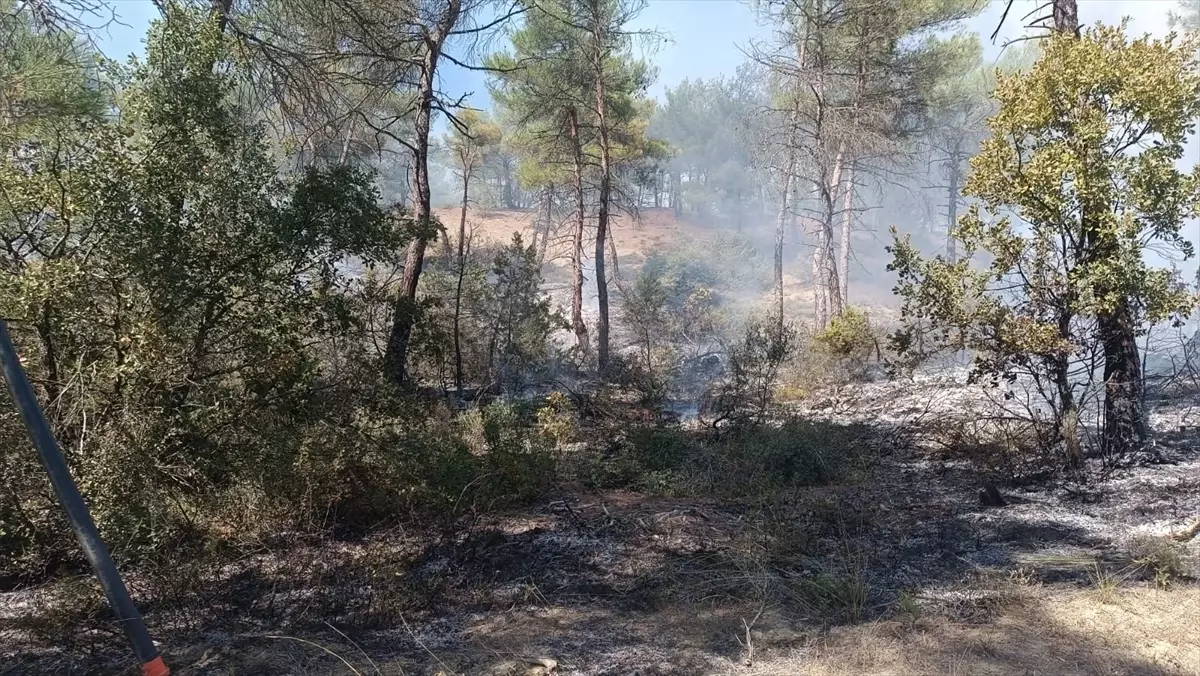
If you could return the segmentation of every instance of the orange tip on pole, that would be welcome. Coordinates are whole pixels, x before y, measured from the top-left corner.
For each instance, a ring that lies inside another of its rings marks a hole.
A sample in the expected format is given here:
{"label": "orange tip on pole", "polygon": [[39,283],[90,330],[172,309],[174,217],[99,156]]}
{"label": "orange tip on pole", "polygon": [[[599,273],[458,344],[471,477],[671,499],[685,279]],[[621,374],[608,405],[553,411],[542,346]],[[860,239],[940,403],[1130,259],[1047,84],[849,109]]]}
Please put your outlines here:
{"label": "orange tip on pole", "polygon": [[142,676],[169,676],[170,672],[162,657],[158,656],[142,665]]}

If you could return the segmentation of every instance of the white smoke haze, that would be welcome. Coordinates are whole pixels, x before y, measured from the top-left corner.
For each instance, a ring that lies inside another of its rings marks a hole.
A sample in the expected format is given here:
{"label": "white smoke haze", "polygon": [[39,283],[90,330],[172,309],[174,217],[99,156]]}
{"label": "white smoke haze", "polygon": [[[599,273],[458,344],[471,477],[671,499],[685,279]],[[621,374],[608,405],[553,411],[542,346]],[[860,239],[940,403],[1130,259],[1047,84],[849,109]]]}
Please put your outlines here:
{"label": "white smoke haze", "polygon": [[[655,32],[665,39],[644,41],[635,51],[652,63],[658,73],[647,93],[661,109],[667,103],[668,93],[686,81],[732,81],[748,63],[752,44],[768,39],[775,28],[754,10],[754,3],[725,0],[709,1],[651,0],[627,28],[632,31]],[[886,180],[907,184],[902,188],[880,184],[862,191],[862,204],[857,206],[853,264],[850,271],[851,303],[890,308],[891,280],[885,272],[887,228],[895,224],[902,234],[911,232],[928,252],[942,246],[946,197],[930,186],[930,176],[911,179],[912,167],[898,168]],[[960,30],[980,36],[985,64],[998,65],[1007,54],[1024,46],[1026,39],[1043,31],[1029,24],[1047,12],[1041,0],[981,1],[982,12],[963,21]],[[1131,35],[1165,36],[1170,31],[1169,16],[1179,5],[1173,0],[1079,0],[1080,24],[1115,24],[1125,20]],[[151,2],[114,4],[113,10],[118,22],[110,24],[97,37],[97,44],[107,56],[119,59],[144,52],[144,31],[157,12]],[[469,70],[448,62],[438,69],[446,97],[462,100],[463,105],[484,110],[492,109],[485,72]],[[408,158],[397,155],[374,162],[381,173],[381,187],[385,200],[404,201],[410,196]],[[763,212],[748,217],[742,230],[769,259],[776,200],[773,195]],[[801,228],[788,230],[787,273],[801,282],[808,279],[811,245],[803,239]],[[432,177],[435,206],[456,207],[459,190],[445,161]],[[505,49],[508,39],[497,35],[484,45],[473,39],[450,45],[449,53],[460,60],[483,49]],[[489,185],[472,199],[479,207],[499,206],[496,191]],[[1200,160],[1200,145],[1194,137],[1180,166]],[[1195,259],[1178,264],[1184,279],[1195,279],[1198,265]],[[435,120],[434,137],[440,138],[449,128],[443,115]],[[703,133],[715,137],[718,129],[705,129]],[[1190,227],[1200,235],[1200,223]]]}

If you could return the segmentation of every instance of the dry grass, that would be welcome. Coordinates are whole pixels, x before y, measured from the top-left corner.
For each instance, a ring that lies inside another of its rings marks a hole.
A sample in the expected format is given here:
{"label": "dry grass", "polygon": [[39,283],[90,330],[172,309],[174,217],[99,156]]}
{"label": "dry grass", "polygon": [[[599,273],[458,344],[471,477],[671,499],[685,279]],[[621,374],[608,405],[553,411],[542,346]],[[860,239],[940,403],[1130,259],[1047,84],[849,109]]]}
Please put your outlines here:
{"label": "dry grass", "polygon": [[[670,208],[642,208],[637,219],[623,213],[613,214],[609,234],[618,255],[619,269],[622,277],[631,278],[651,252],[670,250],[713,237],[717,230],[686,216],[678,220]],[[468,210],[467,223],[474,233],[475,244],[507,244],[515,232],[520,234],[527,245],[534,240],[534,224],[541,214],[535,210],[472,208]],[[797,273],[808,269],[808,260],[788,259],[784,276],[785,302],[796,317],[806,317],[813,306],[813,290],[810,281]],[[893,303],[889,283],[851,279],[851,293],[857,306],[870,307],[879,317],[890,316]],[[571,243],[569,222],[558,225],[551,238],[552,243],[546,257],[547,267],[543,272],[548,280],[555,280],[569,268]],[[856,254],[861,260],[855,263],[855,277],[869,269],[882,268],[884,260],[875,261],[867,254],[878,246],[874,242],[864,241],[856,245]],[[459,208],[436,208],[433,213],[449,226],[449,235],[453,240],[460,215]],[[769,232],[747,228],[746,234],[753,237],[756,232]],[[593,245],[589,240],[584,246],[590,257]],[[769,247],[769,240],[759,240],[758,246]]]}
{"label": "dry grass", "polygon": [[1200,639],[1195,630],[1195,619],[1200,611],[1200,589],[1190,587],[1164,591],[1140,588],[1120,590],[1109,603],[1101,603],[1093,592],[1030,590],[1025,602],[1009,606],[984,623],[963,624],[936,616],[924,616],[914,624],[890,621],[840,628],[792,655],[781,655],[752,672],[764,676],[802,673],[813,676],[844,676],[866,674],[969,674],[973,676],[1030,674],[1083,675],[1171,674],[1200,674]]}
{"label": "dry grass", "polygon": [[[939,613],[828,628],[797,624],[776,609],[733,604],[716,607],[671,607],[649,613],[561,607],[519,610],[479,617],[462,628],[457,647],[448,647],[424,664],[384,660],[369,664],[353,646],[335,644],[364,674],[431,673],[493,674],[497,668],[538,663],[531,656],[556,662],[556,670],[527,672],[585,676],[638,673],[647,675],[814,676],[1016,676],[1039,675],[1074,676],[1200,675],[1200,640],[1193,626],[1200,609],[1200,587],[1180,587],[1166,591],[1144,588],[1123,588],[1110,603],[1101,603],[1094,592],[1012,584],[1006,603],[981,621],[964,622]],[[321,649],[292,644],[271,660],[260,654],[258,664],[276,663],[262,673],[356,673]],[[750,626],[754,651],[746,653],[745,627]],[[260,640],[257,649],[271,649]]]}
{"label": "dry grass", "polygon": [[[669,248],[683,242],[710,235],[713,230],[682,220],[676,220],[670,209],[647,209],[641,210],[640,219],[635,220],[624,214],[615,214],[609,228],[622,263],[629,257],[638,261],[654,249]],[[534,223],[539,214],[532,211],[472,208],[468,212],[468,222],[475,230],[476,242],[505,243],[510,241],[513,233],[518,231],[527,244],[532,240]],[[553,238],[553,245],[546,260],[566,266],[569,262],[570,238],[566,236],[568,228],[564,226]],[[434,209],[435,214],[446,223],[458,223],[459,209]]]}

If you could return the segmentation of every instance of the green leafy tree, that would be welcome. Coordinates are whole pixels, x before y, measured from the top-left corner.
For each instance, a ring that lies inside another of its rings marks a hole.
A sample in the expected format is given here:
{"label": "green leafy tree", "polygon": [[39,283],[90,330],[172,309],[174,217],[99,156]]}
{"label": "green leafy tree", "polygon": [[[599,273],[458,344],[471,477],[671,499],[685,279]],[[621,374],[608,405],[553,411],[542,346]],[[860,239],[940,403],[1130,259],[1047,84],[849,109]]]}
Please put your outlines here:
{"label": "green leafy tree", "polygon": [[632,36],[624,28],[644,8],[645,0],[580,0],[575,15],[559,17],[584,32],[583,50],[589,87],[594,95],[590,112],[594,117],[596,128],[595,141],[598,147],[597,227],[594,259],[598,307],[597,330],[597,366],[602,373],[607,370],[610,350],[610,329],[608,283],[606,267],[606,244],[614,199],[615,147],[632,147],[628,124],[637,117],[637,99],[649,82],[650,69],[644,61],[635,60],[632,55]]}
{"label": "green leafy tree", "polygon": [[666,103],[656,112],[651,129],[652,134],[667,141],[676,152],[669,165],[670,172],[680,175],[678,201],[700,216],[718,218],[740,230],[748,207],[757,191],[753,178],[751,148],[744,133],[749,119],[763,105],[762,90],[748,68],[742,68],[732,79],[686,80],[665,92]]}
{"label": "green leafy tree", "polygon": [[956,49],[944,50],[942,71],[927,84],[923,102],[927,112],[922,124],[921,141],[928,150],[922,157],[941,170],[937,175],[921,177],[927,182],[946,181],[939,186],[945,190],[945,231],[947,256],[953,260],[957,254],[952,232],[962,203],[961,190],[968,168],[968,160],[987,136],[986,119],[996,111],[992,94],[995,89],[997,71],[1009,74],[1029,69],[1041,53],[1037,41],[1006,49],[996,66],[983,63],[981,48],[977,39],[971,36],[955,44]]}
{"label": "green leafy tree", "polygon": [[506,391],[516,391],[542,365],[546,363],[550,348],[549,335],[564,325],[562,319],[552,307],[550,299],[540,288],[542,279],[537,261],[537,251],[531,246],[526,246],[518,233],[514,233],[511,243],[496,253],[492,266],[490,328],[487,351],[488,357],[488,370],[494,384]]}
{"label": "green leafy tree", "polygon": [[[1128,412],[1113,409],[1140,398],[1140,391],[1114,393],[1114,387],[1128,387],[1127,381],[1114,383],[1111,328],[1104,321],[1114,315],[1140,333],[1146,325],[1189,311],[1192,300],[1173,271],[1149,266],[1144,255],[1148,247],[1165,248],[1190,258],[1193,248],[1181,235],[1181,224],[1200,209],[1200,168],[1187,175],[1174,167],[1200,112],[1200,74],[1196,68],[1194,45],[1173,40],[1127,39],[1122,28],[1097,27],[1076,38],[1068,31],[1047,39],[1044,56],[1029,73],[999,77],[996,95],[1000,110],[988,122],[992,134],[973,161],[964,194],[979,201],[960,220],[954,234],[963,245],[963,260],[923,259],[905,238],[894,245],[892,269],[898,273],[906,328],[893,337],[900,352],[913,353],[919,342],[911,327],[926,319],[942,342],[977,350],[976,377],[1011,381],[1023,375],[1053,412],[1051,443],[1062,446],[1072,464],[1082,459],[1079,435],[1080,395],[1101,363],[1105,390],[1103,450],[1110,456],[1125,449],[1118,436],[1136,434],[1134,429],[1114,431],[1111,426],[1129,420]],[[983,269],[973,268],[971,259],[979,253],[987,256]],[[1124,346],[1137,355],[1135,343]]]}
{"label": "green leafy tree", "polygon": [[752,57],[768,69],[778,131],[764,144],[782,183],[776,243],[777,298],[782,298],[782,240],[788,212],[800,208],[791,194],[803,195],[793,183],[812,188],[811,208],[817,215],[817,231],[813,251],[814,309],[818,328],[846,307],[856,176],[876,163],[889,163],[898,152],[898,141],[911,132],[910,123],[923,104],[921,90],[944,69],[947,54],[960,50],[961,35],[937,35],[952,30],[956,23],[982,10],[981,4],[968,0],[930,3],[919,0],[854,0],[843,2],[804,0],[799,2],[763,3],[763,10],[777,27],[774,40],[754,47]]}
{"label": "green leafy tree", "polygon": [[[0,315],[13,320],[14,336],[102,528],[120,530],[122,541],[144,542],[184,503],[246,480],[261,487],[263,463],[278,461],[288,469],[298,429],[306,426],[304,410],[321,375],[317,342],[348,331],[342,263],[349,257],[381,258],[400,244],[397,225],[379,206],[370,175],[343,166],[281,176],[272,160],[264,131],[232,103],[238,72],[210,13],[173,8],[150,30],[145,61],[113,71],[122,116],[107,121],[76,114],[52,138],[0,140]],[[0,515],[36,551],[40,520],[54,509],[49,501],[30,500],[29,472],[4,473]],[[25,443],[3,443],[3,463],[24,468]],[[5,432],[19,429],[10,413],[0,413]]]}
{"label": "green leafy tree", "polygon": [[1179,12],[1171,12],[1171,23],[1173,27],[1177,27],[1185,31],[1200,31],[1200,6],[1187,0],[1181,0],[1179,4]]}

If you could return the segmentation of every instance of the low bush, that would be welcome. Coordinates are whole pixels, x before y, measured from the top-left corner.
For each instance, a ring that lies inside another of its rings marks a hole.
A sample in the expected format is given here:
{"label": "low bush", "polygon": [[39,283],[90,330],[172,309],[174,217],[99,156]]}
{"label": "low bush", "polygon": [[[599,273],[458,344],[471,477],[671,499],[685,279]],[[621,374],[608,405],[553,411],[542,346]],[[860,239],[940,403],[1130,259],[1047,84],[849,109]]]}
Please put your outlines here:
{"label": "low bush", "polygon": [[1186,546],[1167,537],[1148,535],[1140,535],[1132,538],[1128,545],[1128,554],[1135,564],[1144,567],[1153,577],[1158,586],[1165,587],[1177,580],[1192,578],[1194,574],[1193,562],[1189,558]]}
{"label": "low bush", "polygon": [[790,488],[853,480],[861,454],[862,429],[794,419],[778,425],[768,424],[741,425],[720,436],[668,427],[643,427],[630,432],[608,455],[596,456],[587,464],[581,478],[591,487],[625,487],[664,495],[717,497],[743,499],[749,496],[768,498]]}
{"label": "low bush", "polygon": [[703,493],[731,497],[758,496],[767,497],[790,487],[827,484],[850,478],[850,471],[859,457],[861,429],[797,419],[791,419],[779,425],[758,425],[741,428],[704,447],[704,452],[692,461],[698,489]]}
{"label": "low bush", "polygon": [[769,316],[746,324],[740,337],[726,348],[727,360],[724,378],[705,393],[700,406],[700,414],[709,419],[714,427],[722,423],[761,423],[772,411],[782,368],[794,357],[797,343],[797,331],[793,325]]}
{"label": "low bush", "polygon": [[806,398],[821,389],[840,386],[848,383],[869,381],[883,374],[885,369],[885,355],[881,346],[884,335],[871,321],[865,310],[851,307],[830,319],[828,326],[818,331],[797,337],[795,355],[782,369],[776,396],[782,400],[797,400]]}
{"label": "low bush", "polygon": [[928,438],[947,460],[965,460],[988,476],[1011,482],[1023,482],[1046,475],[1061,464],[1061,459],[1052,444],[1054,430],[1045,422],[1009,415],[985,414],[981,412],[974,416],[955,417],[931,422],[927,430]]}
{"label": "low bush", "polygon": [[882,355],[879,346],[879,338],[865,310],[851,307],[845,309],[842,313],[831,318],[828,326],[814,335],[813,339],[814,345],[818,347],[834,361],[840,375],[852,380],[861,380],[867,376],[872,363],[880,363]]}

